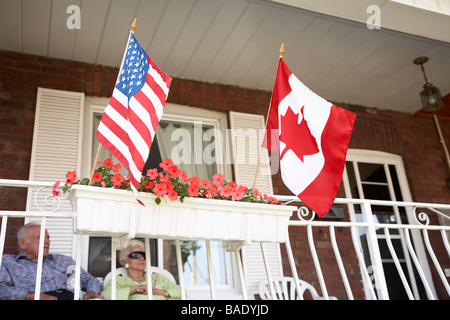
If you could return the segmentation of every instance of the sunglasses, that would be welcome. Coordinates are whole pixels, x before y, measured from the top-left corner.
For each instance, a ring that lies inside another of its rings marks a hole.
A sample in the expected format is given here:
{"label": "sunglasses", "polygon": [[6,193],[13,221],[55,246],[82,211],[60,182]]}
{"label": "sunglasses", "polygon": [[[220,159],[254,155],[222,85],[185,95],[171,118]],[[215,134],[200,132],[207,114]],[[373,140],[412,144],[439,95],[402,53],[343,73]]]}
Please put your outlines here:
{"label": "sunglasses", "polygon": [[145,252],[137,251],[135,252],[131,252],[133,253],[128,254],[128,257],[132,259],[139,259],[141,256],[145,261]]}

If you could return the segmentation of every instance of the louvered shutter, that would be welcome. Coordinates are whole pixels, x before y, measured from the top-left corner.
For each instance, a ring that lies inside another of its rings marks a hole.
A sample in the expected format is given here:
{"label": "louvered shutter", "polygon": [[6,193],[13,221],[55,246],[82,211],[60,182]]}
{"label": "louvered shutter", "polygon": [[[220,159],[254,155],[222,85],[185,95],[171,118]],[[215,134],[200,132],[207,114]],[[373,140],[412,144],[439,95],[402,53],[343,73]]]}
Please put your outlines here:
{"label": "louvered shutter", "polygon": [[[230,137],[232,148],[234,167],[235,181],[240,184],[245,186],[252,187],[254,182],[258,159],[261,151],[261,161],[256,183],[255,187],[263,193],[273,195],[273,191],[268,150],[260,147],[264,135],[265,123],[263,115],[250,114],[237,112],[229,112],[231,133]],[[258,284],[267,277],[259,242],[244,247],[242,251],[242,260],[248,288],[250,294],[258,294]],[[282,268],[280,248],[279,244],[273,243],[265,243],[264,246],[269,263],[271,274],[275,276],[282,276]]]}
{"label": "louvered shutter", "polygon": [[[51,89],[38,88],[33,139],[29,180],[34,181],[55,182],[59,180],[63,186],[65,182],[66,172],[75,170],[80,173],[81,156],[82,124],[84,100],[84,93],[71,92]],[[50,252],[74,256],[74,242],[72,218],[48,218],[47,223],[47,229],[51,239]],[[38,188],[29,188],[27,202],[27,210],[38,211],[34,199]],[[45,208],[44,203],[46,196],[51,195],[51,188],[47,188],[38,194],[36,201],[40,207]],[[59,212],[71,212],[70,202],[61,196],[61,207]],[[25,222],[40,221],[34,217]]]}

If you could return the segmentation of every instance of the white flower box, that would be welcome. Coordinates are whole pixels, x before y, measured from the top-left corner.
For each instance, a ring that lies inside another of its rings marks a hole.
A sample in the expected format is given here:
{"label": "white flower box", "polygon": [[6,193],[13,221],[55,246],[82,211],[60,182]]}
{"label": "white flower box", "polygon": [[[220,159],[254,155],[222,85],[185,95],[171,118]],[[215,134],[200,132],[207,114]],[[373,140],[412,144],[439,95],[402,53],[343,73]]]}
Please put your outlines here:
{"label": "white flower box", "polygon": [[70,190],[69,198],[72,204],[75,233],[92,235],[142,237],[189,240],[217,240],[253,242],[285,242],[288,229],[289,219],[296,207],[290,206],[195,198],[185,198],[183,203],[164,198],[160,205],[155,204],[155,195],[144,193],[139,193],[140,200],[144,203],[145,207],[137,203],[133,193],[128,191],[77,185],[73,185]]}

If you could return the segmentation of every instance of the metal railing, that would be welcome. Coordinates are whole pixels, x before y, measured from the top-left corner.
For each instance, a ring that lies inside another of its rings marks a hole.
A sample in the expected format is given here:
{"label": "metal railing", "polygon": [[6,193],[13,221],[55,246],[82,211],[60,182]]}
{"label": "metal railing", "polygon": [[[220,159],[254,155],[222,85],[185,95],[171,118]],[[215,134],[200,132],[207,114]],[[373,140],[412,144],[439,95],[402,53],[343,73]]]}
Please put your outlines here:
{"label": "metal railing", "polygon": [[[323,274],[314,239],[313,227],[319,227],[323,230],[328,228],[331,245],[347,298],[353,301],[354,297],[342,259],[336,237],[336,228],[350,230],[354,250],[360,267],[360,274],[366,294],[366,299],[390,299],[389,291],[384,269],[384,261],[391,260],[409,300],[420,299],[418,286],[423,286],[427,299],[438,299],[435,288],[439,281],[446,291],[446,298],[450,297],[450,288],[448,280],[450,269],[449,259],[450,255],[450,245],[447,232],[450,234],[450,226],[439,225],[431,225],[429,214],[433,213],[440,217],[442,222],[450,225],[450,217],[439,210],[450,210],[450,205],[425,203],[384,201],[376,200],[336,199],[335,203],[347,206],[351,216],[354,216],[356,204],[360,207],[363,221],[358,222],[353,218],[351,222],[339,221],[328,221],[324,219],[314,219],[314,213],[309,212],[307,208],[301,206],[297,213],[298,220],[290,220],[290,228],[306,228],[306,235],[314,265],[315,271],[324,297],[328,299],[328,292],[325,278]],[[380,223],[375,221],[376,214],[372,210],[372,206],[393,208],[392,215],[395,219],[394,223]],[[290,241],[286,242],[289,261],[294,278],[298,278]],[[359,229],[364,229],[367,242],[367,249],[363,251]],[[401,223],[400,211],[409,220],[407,224]],[[440,232],[440,238],[434,237],[431,241],[430,232]],[[400,240],[401,245],[395,249],[393,243],[393,238]],[[384,241],[384,246],[383,258],[380,249],[380,238]],[[279,200],[290,201],[292,197],[278,196]],[[445,251],[439,250],[439,257],[435,252],[435,247],[444,247]],[[403,259],[399,258],[398,248],[405,252]],[[415,283],[414,273],[418,274],[421,284]],[[364,251],[368,251],[369,259],[364,257]],[[431,277],[431,268],[437,276]],[[405,271],[402,267],[402,263],[407,266]],[[432,266],[430,269],[428,260]],[[369,271],[374,272],[370,276]]]}
{"label": "metal railing", "polygon": [[[450,210],[450,204],[441,204],[350,199],[336,199],[335,204],[346,206],[350,216],[350,221],[330,221],[326,219],[315,219],[314,214],[304,207],[299,207],[296,218],[289,220],[289,234],[303,230],[314,265],[314,272],[317,277],[323,297],[326,299],[330,298],[326,277],[316,245],[314,228],[319,227],[328,230],[331,247],[346,295],[343,299],[355,299],[354,292],[340,252],[339,243],[336,236],[336,230],[345,230],[351,234],[353,246],[360,272],[359,276],[364,288],[365,299],[390,299],[383,263],[386,259],[380,252],[379,238],[383,239],[399,277],[409,299],[421,299],[418,286],[423,286],[427,299],[440,299],[435,289],[437,285],[444,287],[445,296],[440,292],[441,297],[446,298],[450,297],[450,288],[446,273],[450,271],[449,259],[450,255],[450,246],[448,236],[450,226],[439,224],[430,224],[430,214],[435,214],[440,218],[433,217],[434,221],[450,221],[448,216],[441,210]],[[0,237],[0,253],[3,254],[7,227],[9,217],[41,217],[41,239],[44,239],[47,218],[72,218],[72,213],[58,212],[58,206],[51,197],[45,197],[46,204],[55,207],[49,211],[44,211],[37,205],[38,211],[0,211],[1,224]],[[0,179],[0,187],[51,187],[52,183]],[[395,219],[394,223],[381,223],[374,220],[377,215],[372,212],[372,206],[390,208]],[[299,279],[296,261],[302,263],[303,256],[293,257],[292,242],[288,237],[285,243],[288,259],[294,279]],[[38,269],[35,289],[36,297],[39,298],[43,251],[43,240],[39,247]],[[77,250],[75,273],[75,283],[79,284],[81,252]],[[394,248],[393,241],[399,239],[405,255],[400,259],[398,251]],[[281,201],[300,202],[290,196],[276,196]],[[366,244],[361,243],[360,229],[364,231]],[[80,294],[80,288],[77,284],[74,291],[77,299]],[[356,221],[357,211],[361,211],[362,221]],[[414,282],[414,274],[418,274],[420,285]],[[430,237],[431,232],[440,234],[440,238]],[[405,217],[409,220],[407,224],[400,222]],[[3,258],[0,254],[0,266]],[[438,255],[435,247],[439,247]],[[364,244],[368,249],[363,249]],[[243,298],[247,296],[245,291]],[[370,268],[373,273],[369,274]],[[406,264],[406,268],[401,266]]]}

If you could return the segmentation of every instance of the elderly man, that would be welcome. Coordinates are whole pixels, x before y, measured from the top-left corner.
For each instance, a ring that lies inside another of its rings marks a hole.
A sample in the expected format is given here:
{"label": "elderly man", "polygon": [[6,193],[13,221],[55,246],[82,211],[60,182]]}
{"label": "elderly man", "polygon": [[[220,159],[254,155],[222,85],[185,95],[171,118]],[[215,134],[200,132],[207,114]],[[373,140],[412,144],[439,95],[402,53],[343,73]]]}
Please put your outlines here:
{"label": "elderly man", "polygon": [[[2,264],[0,268],[0,300],[31,300],[35,299],[34,291],[37,272],[37,264],[41,226],[38,224],[26,224],[20,228],[17,237],[19,251],[19,255],[4,255],[2,259]],[[45,232],[42,271],[40,300],[74,300],[73,289],[68,280],[72,275],[74,269],[75,261],[69,257],[58,254],[49,254],[50,238],[46,229]],[[85,271],[81,269],[80,281],[81,279],[81,288],[87,292],[83,298],[85,300],[93,298],[104,299],[98,294],[101,290],[101,283],[91,275]]]}

